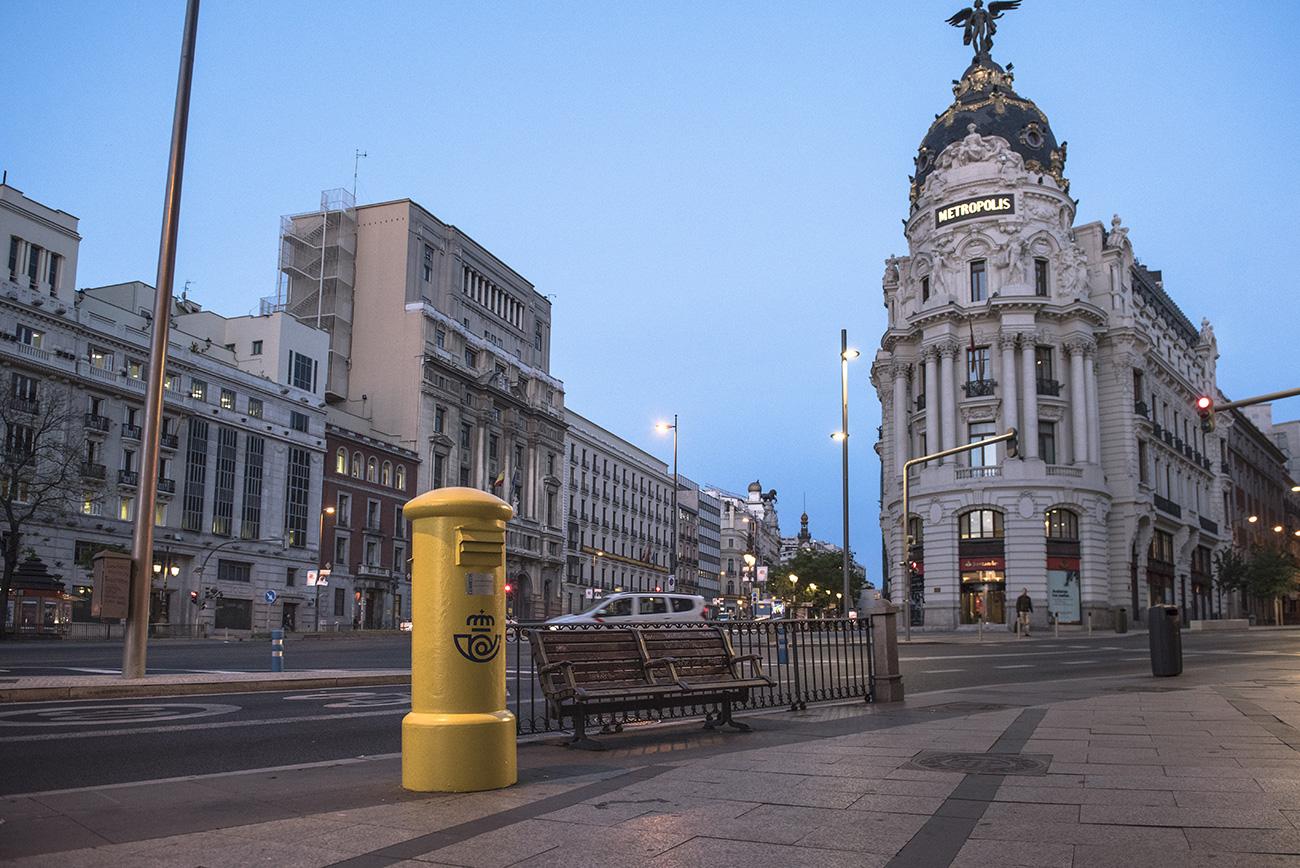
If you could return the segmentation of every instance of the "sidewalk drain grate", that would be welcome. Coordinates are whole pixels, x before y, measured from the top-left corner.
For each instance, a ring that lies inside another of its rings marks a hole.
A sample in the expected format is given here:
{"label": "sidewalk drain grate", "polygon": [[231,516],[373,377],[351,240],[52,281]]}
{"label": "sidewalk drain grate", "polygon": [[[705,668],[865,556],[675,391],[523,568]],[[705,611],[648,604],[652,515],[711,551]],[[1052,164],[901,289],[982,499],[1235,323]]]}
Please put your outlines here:
{"label": "sidewalk drain grate", "polygon": [[970,702],[964,702],[960,701],[922,707],[913,710],[924,712],[935,713],[979,713],[1005,710],[1023,707],[1010,705]]}
{"label": "sidewalk drain grate", "polygon": [[1050,755],[980,753],[976,752],[957,752],[923,751],[902,767],[918,770],[980,775],[1043,775],[1047,773],[1050,761]]}

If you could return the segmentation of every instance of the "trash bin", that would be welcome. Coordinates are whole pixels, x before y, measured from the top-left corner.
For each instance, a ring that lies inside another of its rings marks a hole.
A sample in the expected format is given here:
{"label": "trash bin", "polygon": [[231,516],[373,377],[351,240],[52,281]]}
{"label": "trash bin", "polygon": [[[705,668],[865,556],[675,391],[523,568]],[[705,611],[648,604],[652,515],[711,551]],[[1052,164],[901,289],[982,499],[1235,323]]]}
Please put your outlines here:
{"label": "trash bin", "polygon": [[1148,608],[1148,630],[1152,672],[1156,677],[1180,675],[1182,670],[1181,627],[1181,618],[1178,608],[1172,605],[1159,605]]}
{"label": "trash bin", "polygon": [[1116,613],[1115,620],[1115,632],[1119,634],[1127,633],[1128,629],[1128,623],[1127,612],[1125,608],[1119,608]]}

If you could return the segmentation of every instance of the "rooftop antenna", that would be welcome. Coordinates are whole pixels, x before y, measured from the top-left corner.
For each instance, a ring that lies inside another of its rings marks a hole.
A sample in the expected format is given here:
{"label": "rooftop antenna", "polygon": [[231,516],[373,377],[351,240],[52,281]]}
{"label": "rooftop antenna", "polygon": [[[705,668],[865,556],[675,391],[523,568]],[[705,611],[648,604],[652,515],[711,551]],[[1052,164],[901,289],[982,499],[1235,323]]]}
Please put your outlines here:
{"label": "rooftop antenna", "polygon": [[192,282],[191,280],[186,280],[183,286],[181,297],[182,301],[187,300],[187,296],[188,290]]}
{"label": "rooftop antenna", "polygon": [[357,180],[359,164],[359,160],[368,156],[366,152],[356,149],[354,155],[354,180],[352,192],[354,204],[356,200]]}

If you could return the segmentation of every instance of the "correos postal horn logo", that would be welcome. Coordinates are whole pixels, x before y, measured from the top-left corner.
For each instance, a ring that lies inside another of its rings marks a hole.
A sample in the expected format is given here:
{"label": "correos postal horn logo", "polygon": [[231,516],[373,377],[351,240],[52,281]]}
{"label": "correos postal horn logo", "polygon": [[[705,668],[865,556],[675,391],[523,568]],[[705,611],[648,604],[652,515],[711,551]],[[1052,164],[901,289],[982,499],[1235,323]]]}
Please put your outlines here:
{"label": "correos postal horn logo", "polygon": [[454,634],[453,638],[457,651],[470,662],[480,663],[490,662],[498,653],[501,636],[492,634],[496,618],[481,611],[476,615],[470,615],[466,620],[466,626],[470,629],[469,633]]}

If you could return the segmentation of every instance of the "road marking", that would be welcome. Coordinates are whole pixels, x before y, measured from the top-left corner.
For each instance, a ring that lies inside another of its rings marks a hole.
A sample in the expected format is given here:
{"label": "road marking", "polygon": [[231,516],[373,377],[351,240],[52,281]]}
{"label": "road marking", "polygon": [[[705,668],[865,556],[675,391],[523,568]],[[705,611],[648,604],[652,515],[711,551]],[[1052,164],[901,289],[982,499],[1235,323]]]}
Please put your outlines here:
{"label": "road marking", "polygon": [[1018,664],[1014,665],[1003,665],[993,667],[996,669],[1004,670],[1009,669],[1032,668],[1032,664]]}
{"label": "road marking", "polygon": [[966,671],[964,669],[956,668],[951,669],[923,670],[921,674],[933,674],[954,673]]}
{"label": "road marking", "polygon": [[[911,657],[900,657],[900,662],[915,662],[949,660],[963,660],[983,658],[1002,658],[1007,659],[1044,656],[1070,656],[1077,652],[1068,650],[1059,651],[1033,651],[977,654],[934,655]],[[1132,650],[1130,649],[1115,649],[1119,650]]]}
{"label": "road marking", "polygon": [[0,712],[0,726],[59,726],[139,723],[213,716],[237,712],[242,709],[236,705],[198,703],[86,705],[31,709],[23,708]]}
{"label": "road marking", "polygon": [[118,669],[83,668],[76,667],[61,667],[71,671],[92,674],[103,674],[120,675],[122,670]]}
{"label": "road marking", "polygon": [[237,727],[293,724],[308,721],[319,721],[405,714],[408,708],[391,709],[337,714],[325,714],[283,718],[240,721],[227,721],[210,723],[124,729],[25,735],[0,737],[0,743],[25,742],[120,736],[232,728]]}
{"label": "road marking", "polygon": [[1077,660],[1075,661],[1062,661],[1061,665],[1071,666],[1076,665],[1091,665],[1096,663],[1098,661],[1092,660]]}

